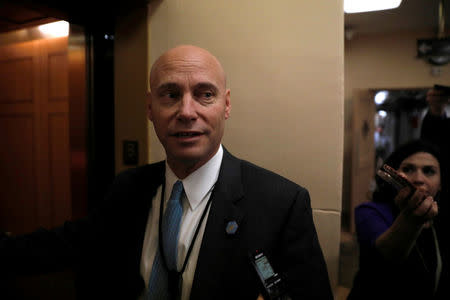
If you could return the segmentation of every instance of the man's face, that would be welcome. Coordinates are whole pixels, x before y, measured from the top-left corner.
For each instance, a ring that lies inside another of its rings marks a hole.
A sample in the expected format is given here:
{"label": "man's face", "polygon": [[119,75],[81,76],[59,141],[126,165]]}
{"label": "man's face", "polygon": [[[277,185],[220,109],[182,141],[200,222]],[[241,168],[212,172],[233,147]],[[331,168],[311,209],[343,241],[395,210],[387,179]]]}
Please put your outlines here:
{"label": "man's face", "polygon": [[168,163],[189,165],[195,169],[207,162],[218,150],[224,131],[224,124],[229,115],[231,109],[230,100],[230,91],[225,88],[225,78],[222,68],[215,58],[197,49],[185,49],[185,51],[177,51],[160,59],[152,71],[150,82],[151,92],[148,97],[148,115],[154,126],[156,133],[166,152]]}

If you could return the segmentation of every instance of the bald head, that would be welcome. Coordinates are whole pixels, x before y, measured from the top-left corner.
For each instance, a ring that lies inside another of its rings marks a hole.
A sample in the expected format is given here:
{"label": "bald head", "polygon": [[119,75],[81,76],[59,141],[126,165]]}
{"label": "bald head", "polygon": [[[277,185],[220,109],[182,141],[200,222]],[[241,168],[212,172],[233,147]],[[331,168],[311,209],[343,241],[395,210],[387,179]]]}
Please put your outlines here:
{"label": "bald head", "polygon": [[224,90],[226,87],[226,76],[223,67],[217,58],[208,51],[199,47],[191,45],[181,45],[168,50],[164,53],[156,60],[151,69],[150,76],[150,89],[153,90],[159,83],[161,76],[175,70],[175,68],[179,69],[182,68],[188,72],[191,68],[193,72],[195,67],[196,68],[207,69],[216,74],[217,84],[220,84]]}
{"label": "bald head", "polygon": [[211,159],[217,152],[220,146],[222,137],[224,133],[225,122],[229,117],[231,108],[230,99],[230,90],[226,88],[226,83],[224,71],[219,61],[210,53],[204,49],[188,45],[182,45],[169,50],[156,60],[150,74],[150,91],[147,98],[148,116],[161,143],[165,149],[167,157],[167,162],[172,170],[180,179],[184,178]]}

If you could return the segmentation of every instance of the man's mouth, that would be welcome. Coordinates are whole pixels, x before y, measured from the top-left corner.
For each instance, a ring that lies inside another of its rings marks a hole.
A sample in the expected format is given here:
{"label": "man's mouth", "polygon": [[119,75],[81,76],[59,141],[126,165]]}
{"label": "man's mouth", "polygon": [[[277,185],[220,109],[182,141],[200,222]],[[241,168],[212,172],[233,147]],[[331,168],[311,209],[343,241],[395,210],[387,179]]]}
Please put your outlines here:
{"label": "man's mouth", "polygon": [[173,134],[173,136],[178,137],[193,137],[201,135],[201,133],[199,132],[180,132]]}

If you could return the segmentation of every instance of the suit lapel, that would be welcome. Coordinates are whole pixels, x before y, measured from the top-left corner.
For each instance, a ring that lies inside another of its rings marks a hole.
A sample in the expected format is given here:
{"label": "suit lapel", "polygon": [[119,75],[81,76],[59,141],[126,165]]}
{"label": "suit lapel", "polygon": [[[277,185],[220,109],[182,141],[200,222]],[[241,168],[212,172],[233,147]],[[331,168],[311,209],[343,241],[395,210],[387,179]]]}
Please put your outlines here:
{"label": "suit lapel", "polygon": [[142,290],[145,286],[144,281],[140,275],[140,265],[143,245],[148,218],[151,207],[153,197],[155,197],[158,187],[162,184],[165,178],[165,161],[141,167],[135,177],[136,183],[135,188],[136,196],[135,194],[136,202],[132,215],[130,214],[131,219],[126,222],[132,226],[129,231],[129,235],[133,236],[135,248],[133,249],[134,254],[129,256],[134,259],[134,273],[137,277],[137,286],[138,290]]}
{"label": "suit lapel", "polygon": [[[206,290],[217,290],[221,283],[222,270],[227,266],[232,259],[234,241],[239,238],[239,231],[245,220],[245,212],[239,207],[239,203],[242,199],[244,194],[241,176],[241,167],[240,160],[234,157],[224,148],[224,153],[218,179],[211,196],[212,200],[211,206],[200,250],[191,293],[191,299],[204,298]],[[226,228],[228,224],[233,227],[237,224],[237,229],[234,233]],[[198,287],[201,282],[202,288]]]}
{"label": "suit lapel", "polygon": [[[137,174],[136,179],[137,183],[136,188],[137,196],[137,203],[134,218],[136,218],[141,224],[138,227],[140,231],[142,228],[142,236],[145,232],[149,212],[151,208],[152,200],[156,193],[159,186],[163,183],[165,176],[165,162],[159,162],[159,163],[151,165],[146,166],[141,169],[142,174]],[[145,226],[140,226],[142,223]]]}
{"label": "suit lapel", "polygon": [[221,229],[225,234],[225,224],[230,221],[236,221],[239,225],[244,216],[244,212],[240,209],[238,205],[244,194],[241,177],[240,160],[234,157],[225,149],[219,175],[216,185],[212,194],[212,204],[205,233],[206,238],[212,238],[217,237],[217,229]]}

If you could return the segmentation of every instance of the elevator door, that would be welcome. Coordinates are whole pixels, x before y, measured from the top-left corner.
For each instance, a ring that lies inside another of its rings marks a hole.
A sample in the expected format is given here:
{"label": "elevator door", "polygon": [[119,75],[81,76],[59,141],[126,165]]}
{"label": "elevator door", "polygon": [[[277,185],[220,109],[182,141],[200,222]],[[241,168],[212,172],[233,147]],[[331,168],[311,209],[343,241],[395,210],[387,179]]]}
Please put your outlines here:
{"label": "elevator door", "polygon": [[19,234],[31,231],[41,226],[52,227],[60,224],[71,217],[70,167],[69,120],[68,41],[67,37],[36,40],[0,46],[0,135],[1,139],[0,156],[0,231],[8,231],[14,234]]}

